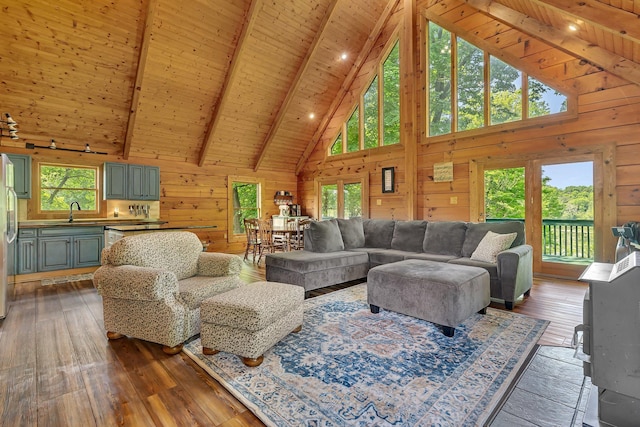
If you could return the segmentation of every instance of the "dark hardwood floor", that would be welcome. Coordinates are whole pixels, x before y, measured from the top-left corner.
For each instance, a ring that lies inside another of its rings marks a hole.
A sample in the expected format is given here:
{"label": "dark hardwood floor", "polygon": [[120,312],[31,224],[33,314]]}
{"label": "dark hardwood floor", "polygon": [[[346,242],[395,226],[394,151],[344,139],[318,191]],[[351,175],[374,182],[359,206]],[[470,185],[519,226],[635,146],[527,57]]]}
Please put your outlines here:
{"label": "dark hardwood floor", "polygon": [[[0,322],[0,397],[2,401],[0,420],[1,426],[198,426],[259,426],[264,425],[228,392],[185,355],[167,356],[158,345],[134,339],[107,340],[103,326],[101,299],[90,281],[71,282],[57,285],[43,286],[37,281],[15,285],[12,290],[13,296],[7,318]],[[587,285],[577,282],[562,280],[536,279],[530,297],[516,305],[515,312],[552,321],[539,344],[569,346],[574,325],[581,323],[583,296]],[[265,268],[246,262],[241,278],[248,282],[264,280]],[[345,286],[337,286],[313,292],[313,297]]]}

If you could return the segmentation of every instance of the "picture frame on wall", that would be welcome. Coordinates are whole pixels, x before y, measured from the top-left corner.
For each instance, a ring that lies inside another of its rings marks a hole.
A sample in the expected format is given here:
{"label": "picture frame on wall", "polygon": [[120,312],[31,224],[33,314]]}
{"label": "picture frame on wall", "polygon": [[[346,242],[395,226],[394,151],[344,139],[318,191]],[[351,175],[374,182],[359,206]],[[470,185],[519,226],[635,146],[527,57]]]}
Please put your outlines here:
{"label": "picture frame on wall", "polygon": [[394,173],[394,167],[388,167],[386,168],[382,168],[382,193],[393,193],[395,188]]}

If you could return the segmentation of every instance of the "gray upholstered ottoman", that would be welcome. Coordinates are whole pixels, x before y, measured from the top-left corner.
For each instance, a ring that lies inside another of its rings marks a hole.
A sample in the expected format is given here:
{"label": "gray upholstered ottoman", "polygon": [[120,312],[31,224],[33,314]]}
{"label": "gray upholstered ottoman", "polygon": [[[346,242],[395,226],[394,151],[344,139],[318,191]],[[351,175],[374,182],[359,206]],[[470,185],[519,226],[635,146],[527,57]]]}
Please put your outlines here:
{"label": "gray upholstered ottoman", "polygon": [[263,353],[291,332],[297,332],[301,330],[303,319],[303,311],[304,289],[299,286],[280,283],[262,281],[245,285],[207,299],[201,303],[201,341],[204,354],[211,355],[223,351],[238,355],[246,366],[258,366],[263,362]]}
{"label": "gray upholstered ottoman", "polygon": [[367,299],[372,313],[378,313],[381,308],[419,318],[442,326],[444,334],[449,337],[454,335],[456,326],[476,312],[485,313],[490,301],[490,277],[488,272],[483,268],[420,260],[405,260],[375,267],[369,271],[367,279]]}

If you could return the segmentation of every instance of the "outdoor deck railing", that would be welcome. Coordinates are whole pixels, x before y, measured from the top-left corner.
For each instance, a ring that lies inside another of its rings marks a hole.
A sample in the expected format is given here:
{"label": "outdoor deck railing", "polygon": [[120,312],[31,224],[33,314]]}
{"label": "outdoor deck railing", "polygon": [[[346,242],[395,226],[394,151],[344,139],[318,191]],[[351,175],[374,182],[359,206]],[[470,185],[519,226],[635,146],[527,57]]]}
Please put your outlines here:
{"label": "outdoor deck railing", "polygon": [[[593,220],[560,220],[544,219],[542,232],[543,242],[543,257],[570,258],[584,260],[593,260],[594,254],[594,224]],[[488,219],[487,222],[506,221],[525,221],[522,219],[508,218],[510,219]]]}

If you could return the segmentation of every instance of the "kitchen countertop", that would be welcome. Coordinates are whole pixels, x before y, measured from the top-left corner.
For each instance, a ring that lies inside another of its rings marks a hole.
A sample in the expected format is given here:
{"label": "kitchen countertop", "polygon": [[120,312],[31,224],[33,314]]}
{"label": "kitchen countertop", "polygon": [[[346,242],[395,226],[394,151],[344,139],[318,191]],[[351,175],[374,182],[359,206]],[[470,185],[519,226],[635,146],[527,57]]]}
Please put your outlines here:
{"label": "kitchen countertop", "polygon": [[214,229],[218,227],[214,225],[186,226],[172,225],[168,223],[163,224],[149,224],[127,225],[111,225],[105,226],[105,230],[112,230],[125,232],[130,231],[158,230],[179,230],[202,229]]}
{"label": "kitchen countertop", "polygon": [[68,220],[34,220],[20,221],[18,225],[18,229],[31,228],[64,227],[95,226],[123,226],[156,225],[162,225],[167,223],[167,221],[153,220],[132,220],[96,219],[77,219],[72,222],[68,222]]}

